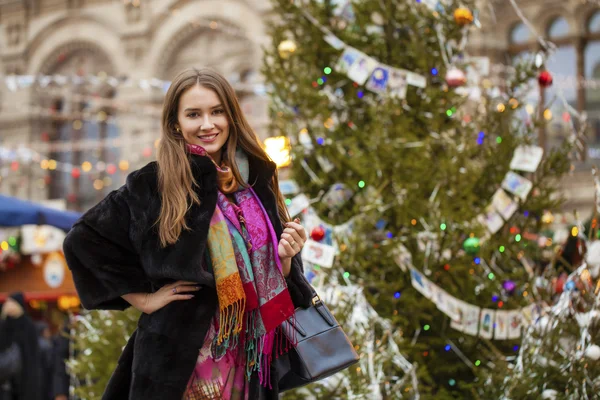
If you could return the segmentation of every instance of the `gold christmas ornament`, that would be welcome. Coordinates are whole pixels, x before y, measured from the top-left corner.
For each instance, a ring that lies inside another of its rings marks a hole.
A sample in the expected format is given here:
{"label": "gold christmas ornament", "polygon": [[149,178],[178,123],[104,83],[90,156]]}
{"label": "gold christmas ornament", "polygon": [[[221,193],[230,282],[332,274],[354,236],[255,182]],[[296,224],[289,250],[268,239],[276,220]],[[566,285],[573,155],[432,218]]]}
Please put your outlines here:
{"label": "gold christmas ornament", "polygon": [[550,224],[554,222],[554,215],[549,211],[545,211],[542,216],[541,219],[542,223],[546,224]]}
{"label": "gold christmas ornament", "polygon": [[297,46],[295,42],[292,40],[287,39],[281,42],[278,46],[278,51],[281,58],[286,59],[290,57],[297,50]]}
{"label": "gold christmas ornament", "polygon": [[461,26],[464,26],[469,24],[473,22],[474,18],[472,13],[469,9],[462,7],[457,9],[454,12],[454,18],[457,24]]}

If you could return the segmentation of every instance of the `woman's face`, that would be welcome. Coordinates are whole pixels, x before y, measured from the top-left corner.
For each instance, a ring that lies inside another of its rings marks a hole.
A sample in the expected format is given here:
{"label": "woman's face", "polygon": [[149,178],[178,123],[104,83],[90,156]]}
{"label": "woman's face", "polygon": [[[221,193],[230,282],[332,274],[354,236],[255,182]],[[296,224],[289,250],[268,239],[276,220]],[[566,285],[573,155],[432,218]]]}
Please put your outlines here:
{"label": "woman's face", "polygon": [[187,143],[198,145],[204,148],[211,157],[220,165],[222,150],[229,136],[229,124],[225,110],[219,98],[215,92],[200,85],[195,85],[183,93],[180,98],[178,106],[178,125],[184,138]]}

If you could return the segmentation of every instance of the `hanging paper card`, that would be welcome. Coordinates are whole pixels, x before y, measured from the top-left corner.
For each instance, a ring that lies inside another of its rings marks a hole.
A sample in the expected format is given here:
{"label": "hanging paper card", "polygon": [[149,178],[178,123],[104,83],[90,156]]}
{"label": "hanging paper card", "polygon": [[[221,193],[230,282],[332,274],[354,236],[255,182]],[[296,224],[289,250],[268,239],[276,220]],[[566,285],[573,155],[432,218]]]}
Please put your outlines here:
{"label": "hanging paper card", "polygon": [[347,76],[355,82],[361,85],[365,84],[365,83],[373,71],[378,65],[378,62],[374,59],[363,53],[362,52],[359,56],[351,66],[347,72]]}
{"label": "hanging paper card", "polygon": [[465,327],[468,304],[459,299],[453,298],[450,302],[455,309],[457,318],[453,318],[450,326],[454,329],[459,331],[464,332]]}
{"label": "hanging paper card", "polygon": [[429,299],[431,298],[431,284],[427,278],[422,274],[418,271],[414,269],[411,269],[411,281],[414,288],[418,291],[424,296]]}
{"label": "hanging paper card", "polygon": [[421,88],[425,88],[427,83],[426,78],[425,76],[421,75],[411,72],[407,72],[407,81],[408,85],[409,85]]}
{"label": "hanging paper card", "polygon": [[432,295],[431,300],[436,304],[437,308],[449,317],[454,320],[460,319],[459,313],[457,312],[456,305],[454,298],[441,288],[436,286],[432,282],[432,286],[436,288],[432,291]]}
{"label": "hanging paper card", "polygon": [[345,184],[341,183],[336,183],[330,187],[330,188],[321,200],[324,203],[331,209],[335,210],[340,208],[344,204],[352,197],[353,191],[348,188]]}
{"label": "hanging paper card", "polygon": [[292,199],[290,205],[288,205],[288,211],[291,217],[293,217],[299,214],[310,206],[310,201],[306,195],[300,194]]}
{"label": "hanging paper card", "polygon": [[522,311],[518,310],[508,312],[508,339],[517,339],[521,336],[522,320]]}
{"label": "hanging paper card", "polygon": [[511,197],[505,193],[503,189],[498,189],[494,195],[493,194],[492,203],[494,207],[501,215],[506,221],[517,211],[518,207],[517,203],[513,201]]}
{"label": "hanging paper card", "polygon": [[406,71],[394,68],[390,68],[389,75],[389,80],[388,84],[390,91],[390,96],[402,99],[406,99],[407,88],[408,84],[407,83]]}
{"label": "hanging paper card", "polygon": [[481,312],[479,324],[479,336],[486,339],[492,339],[494,330],[495,316],[495,310],[489,309],[482,309]]}
{"label": "hanging paper card", "polygon": [[345,74],[347,74],[351,67],[360,57],[364,55],[364,54],[354,48],[347,46],[342,54],[335,67],[338,72]]}
{"label": "hanging paper card", "polygon": [[333,246],[322,244],[312,240],[308,239],[305,244],[302,251],[302,260],[313,263],[322,267],[329,268],[333,266],[335,255],[335,249]]}
{"label": "hanging paper card", "polygon": [[486,214],[478,217],[479,222],[486,226],[489,232],[493,234],[500,230],[504,224],[504,221],[500,215],[496,211],[494,207],[490,204],[486,209]]}
{"label": "hanging paper card", "polygon": [[508,312],[498,310],[496,313],[495,323],[494,340],[503,340],[507,339],[508,333]]}
{"label": "hanging paper card", "polygon": [[532,182],[518,174],[511,171],[508,171],[502,183],[502,188],[506,189],[506,190],[520,198],[524,201],[527,197],[529,193],[532,188]]}
{"label": "hanging paper card", "polygon": [[432,300],[440,311],[447,315],[452,319],[455,319],[459,317],[455,314],[455,310],[451,308],[449,301],[450,295],[445,291],[441,288],[437,287],[434,294],[432,296]]}
{"label": "hanging paper card", "polygon": [[390,72],[389,68],[383,65],[379,65],[379,66],[375,68],[372,74],[367,83],[366,88],[374,92],[383,93],[387,90],[389,79]]}
{"label": "hanging paper card", "polygon": [[454,321],[461,321],[461,325],[462,323],[462,317],[459,311],[459,303],[458,305],[459,300],[452,296],[448,294],[446,300],[448,304],[449,313],[447,315]]}
{"label": "hanging paper card", "polygon": [[469,304],[465,307],[466,311],[465,318],[463,329],[463,332],[470,335],[475,336],[478,334],[478,329],[480,314],[481,309],[479,307]]}
{"label": "hanging paper card", "polygon": [[536,146],[518,146],[515,150],[513,157],[510,164],[510,169],[530,172],[535,172],[538,167],[543,155],[543,148]]}

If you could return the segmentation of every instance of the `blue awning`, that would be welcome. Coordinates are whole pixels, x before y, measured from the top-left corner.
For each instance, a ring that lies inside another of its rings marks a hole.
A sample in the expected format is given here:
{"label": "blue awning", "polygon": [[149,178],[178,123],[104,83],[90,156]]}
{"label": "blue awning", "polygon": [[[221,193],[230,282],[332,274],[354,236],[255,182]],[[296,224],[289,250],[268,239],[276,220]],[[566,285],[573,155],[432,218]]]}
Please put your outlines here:
{"label": "blue awning", "polygon": [[81,214],[76,212],[59,210],[55,209],[31,202],[11,197],[0,195],[0,226],[7,227],[14,227],[28,224],[41,225],[49,225],[66,231],[70,230],[73,224],[80,218]]}

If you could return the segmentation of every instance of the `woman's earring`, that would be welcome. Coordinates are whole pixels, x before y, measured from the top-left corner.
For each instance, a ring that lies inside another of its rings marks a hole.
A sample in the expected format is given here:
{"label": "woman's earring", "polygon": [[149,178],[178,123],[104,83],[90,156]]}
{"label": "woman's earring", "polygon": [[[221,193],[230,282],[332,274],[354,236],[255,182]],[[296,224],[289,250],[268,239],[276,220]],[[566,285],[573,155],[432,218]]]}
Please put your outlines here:
{"label": "woman's earring", "polygon": [[176,131],[179,133],[181,133],[181,131],[179,127],[176,127]]}

